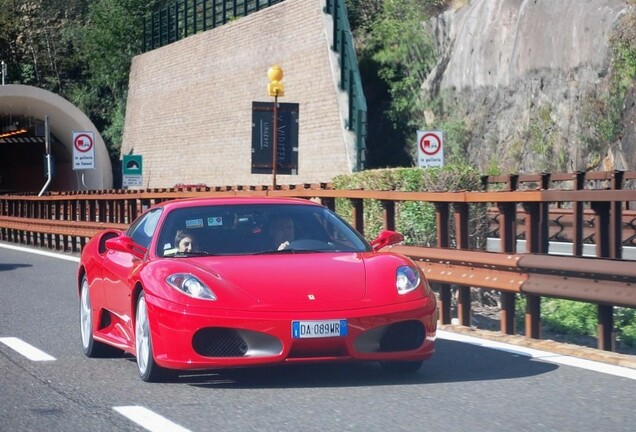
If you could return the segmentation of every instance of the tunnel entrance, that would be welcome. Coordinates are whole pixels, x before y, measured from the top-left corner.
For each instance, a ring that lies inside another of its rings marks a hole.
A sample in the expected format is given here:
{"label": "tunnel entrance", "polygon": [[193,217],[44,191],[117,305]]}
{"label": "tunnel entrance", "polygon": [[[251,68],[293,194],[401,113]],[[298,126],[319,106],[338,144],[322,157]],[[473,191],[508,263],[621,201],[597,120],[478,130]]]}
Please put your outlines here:
{"label": "tunnel entrance", "polygon": [[[0,193],[12,193],[39,192],[42,188],[46,181],[46,166],[45,157],[46,153],[45,126],[44,120],[36,118],[0,113]],[[67,173],[72,161],[68,149],[51,133],[50,140],[54,174]],[[76,185],[74,174],[67,178],[63,178],[59,175],[54,175],[50,189],[74,189]]]}

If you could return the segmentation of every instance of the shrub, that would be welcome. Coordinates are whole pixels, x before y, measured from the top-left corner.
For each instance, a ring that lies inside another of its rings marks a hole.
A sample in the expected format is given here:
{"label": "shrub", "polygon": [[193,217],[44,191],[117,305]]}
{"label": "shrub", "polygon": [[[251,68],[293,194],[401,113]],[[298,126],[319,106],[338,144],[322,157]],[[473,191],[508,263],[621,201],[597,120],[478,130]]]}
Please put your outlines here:
{"label": "shrub", "polygon": [[[436,192],[481,190],[481,177],[477,170],[469,166],[456,164],[437,168],[395,168],[363,171],[349,175],[336,176],[333,181],[335,189],[361,189],[381,191]],[[407,201],[396,203],[396,229],[405,235],[405,245],[434,246],[437,241],[435,206],[430,202]],[[486,206],[481,204],[469,206],[471,248],[483,248],[485,244],[486,220]],[[368,238],[374,237],[383,229],[382,206],[378,200],[366,200],[364,206],[364,219],[365,233]],[[337,212],[351,220],[351,203],[343,198],[336,201]],[[454,241],[454,225],[449,223],[451,242]]]}

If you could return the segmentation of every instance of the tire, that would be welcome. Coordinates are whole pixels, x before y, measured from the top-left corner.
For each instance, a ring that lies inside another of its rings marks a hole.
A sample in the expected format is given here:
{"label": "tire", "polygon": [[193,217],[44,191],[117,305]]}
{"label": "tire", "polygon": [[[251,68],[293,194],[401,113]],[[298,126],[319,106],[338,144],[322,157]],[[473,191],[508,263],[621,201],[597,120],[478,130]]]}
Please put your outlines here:
{"label": "tire", "polygon": [[416,373],[421,367],[424,361],[388,361],[380,363],[383,370],[389,373],[402,374],[407,374]]}
{"label": "tire", "polygon": [[94,328],[91,301],[90,300],[90,289],[86,277],[82,277],[79,309],[80,327],[80,333],[83,351],[86,356],[91,358],[102,357],[108,353],[108,346],[100,342],[94,340]]}
{"label": "tire", "polygon": [[135,335],[136,357],[136,362],[140,378],[146,382],[160,382],[166,379],[169,375],[167,370],[157,365],[154,359],[147,307],[145,298],[145,294],[141,292],[137,300],[137,304],[135,316]]}

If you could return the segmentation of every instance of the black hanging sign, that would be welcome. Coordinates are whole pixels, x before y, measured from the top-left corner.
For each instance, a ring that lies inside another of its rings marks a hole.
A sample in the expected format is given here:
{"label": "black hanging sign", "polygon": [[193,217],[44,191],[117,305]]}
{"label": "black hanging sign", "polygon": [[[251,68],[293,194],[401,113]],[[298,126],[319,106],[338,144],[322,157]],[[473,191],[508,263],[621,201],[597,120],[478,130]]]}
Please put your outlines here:
{"label": "black hanging sign", "polygon": [[[273,134],[274,102],[253,102],[252,113],[252,174],[272,174],[273,148],[274,132]],[[299,103],[278,103],[277,114],[277,130],[276,134],[277,140],[277,174],[298,175],[298,127]]]}

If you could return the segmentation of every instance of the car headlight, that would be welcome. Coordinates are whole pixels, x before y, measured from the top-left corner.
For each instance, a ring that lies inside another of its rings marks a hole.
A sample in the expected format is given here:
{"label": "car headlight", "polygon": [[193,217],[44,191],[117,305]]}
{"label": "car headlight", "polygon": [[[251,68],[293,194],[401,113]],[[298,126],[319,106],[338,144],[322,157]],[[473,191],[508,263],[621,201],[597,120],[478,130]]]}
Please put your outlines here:
{"label": "car headlight", "polygon": [[396,280],[396,284],[397,290],[399,294],[405,294],[410,292],[416,289],[420,286],[421,280],[420,274],[418,270],[410,266],[401,266],[397,269]]}
{"label": "car headlight", "polygon": [[209,300],[217,300],[216,295],[201,281],[191,274],[183,274],[174,274],[167,277],[166,280],[169,285],[191,297]]}

